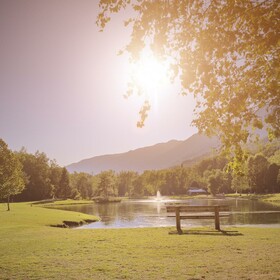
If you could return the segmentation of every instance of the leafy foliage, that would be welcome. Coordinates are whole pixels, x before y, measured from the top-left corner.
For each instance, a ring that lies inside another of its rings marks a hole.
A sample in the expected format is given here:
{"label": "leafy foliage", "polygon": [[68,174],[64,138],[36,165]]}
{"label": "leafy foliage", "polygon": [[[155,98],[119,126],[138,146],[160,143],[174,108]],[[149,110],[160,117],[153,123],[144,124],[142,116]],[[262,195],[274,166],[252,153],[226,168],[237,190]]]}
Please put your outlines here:
{"label": "leafy foliage", "polygon": [[24,176],[22,171],[22,167],[16,155],[10,150],[5,142],[0,138],[0,198],[8,198],[8,210],[10,210],[9,206],[9,202],[10,196],[15,195],[19,193],[23,190],[25,185],[24,182]]}
{"label": "leafy foliage", "polygon": [[60,198],[67,198],[71,197],[72,191],[72,189],[70,185],[70,181],[69,174],[66,168],[65,167],[62,169],[61,178],[60,176],[59,186],[57,190],[57,196]]}
{"label": "leafy foliage", "polygon": [[23,167],[23,171],[27,178],[26,188],[24,190],[21,194],[17,196],[17,200],[29,201],[36,200],[40,200],[52,197],[53,190],[50,178],[49,160],[45,153],[41,153],[37,151],[34,155],[26,152],[23,148],[18,154],[19,159]]}
{"label": "leafy foliage", "polygon": [[107,171],[105,171],[101,172],[98,176],[99,177],[99,181],[97,189],[97,195],[103,197],[107,198],[111,196],[115,196],[117,195],[116,182],[115,173],[111,170]]}
{"label": "leafy foliage", "polygon": [[279,172],[280,165],[279,167],[278,165],[274,163],[269,165],[265,176],[265,184],[267,192],[271,193],[280,192],[280,188],[278,188],[277,183]]}
{"label": "leafy foliage", "polygon": [[[239,162],[243,160],[242,145],[250,138],[250,134],[256,129],[262,129],[265,123],[270,138],[280,136],[280,121],[279,64],[280,58],[279,29],[280,5],[278,0],[250,1],[246,0],[234,1],[212,1],[202,0],[192,1],[160,0],[156,1],[142,0],[135,1],[125,0],[99,0],[100,12],[97,19],[97,25],[103,30],[109,21],[112,14],[125,10],[129,15],[124,24],[132,26],[131,39],[125,49],[130,55],[132,61],[138,60],[144,48],[148,48],[159,58],[170,62],[171,79],[180,81],[182,94],[191,93],[196,97],[197,103],[195,112],[196,116],[193,122],[200,130],[210,135],[214,134],[219,136],[227,152],[233,152]],[[137,125],[143,126],[150,105],[146,102],[140,112],[141,119]],[[133,93],[133,84],[129,84],[128,95]]]}
{"label": "leafy foliage", "polygon": [[132,196],[133,188],[133,183],[138,174],[136,172],[130,171],[122,171],[118,176],[118,192],[120,196],[126,196],[130,197]]}
{"label": "leafy foliage", "polygon": [[90,199],[99,196],[103,197],[120,196],[132,197],[155,196],[158,190],[163,195],[182,195],[187,194],[188,190],[201,188],[207,190],[212,194],[238,192],[273,193],[280,192],[279,151],[279,141],[264,144],[257,150],[262,152],[254,155],[255,151],[248,151],[248,158],[240,163],[242,173],[228,172],[228,161],[223,155],[211,156],[192,166],[177,166],[169,169],[157,170],[147,170],[141,174],[133,171],[124,171],[117,173],[111,170],[104,171],[94,176],[86,173],[77,173],[69,174],[66,168],[61,167],[53,160],[49,160],[45,153],[28,154],[24,148],[14,153],[9,150],[5,142],[1,139],[0,146],[0,198],[6,198],[14,194],[13,199],[17,201],[29,201],[56,198]]}
{"label": "leafy foliage", "polygon": [[249,187],[250,186],[253,192],[257,192],[257,193],[261,192],[265,185],[265,177],[268,167],[268,163],[267,159],[263,156],[259,154],[257,155],[249,158],[248,163]]}
{"label": "leafy foliage", "polygon": [[81,172],[82,173],[78,173],[70,174],[70,180],[73,190],[77,190],[77,193],[75,198],[79,198],[90,199],[93,195],[94,191],[93,190],[93,176],[92,176],[89,174]]}

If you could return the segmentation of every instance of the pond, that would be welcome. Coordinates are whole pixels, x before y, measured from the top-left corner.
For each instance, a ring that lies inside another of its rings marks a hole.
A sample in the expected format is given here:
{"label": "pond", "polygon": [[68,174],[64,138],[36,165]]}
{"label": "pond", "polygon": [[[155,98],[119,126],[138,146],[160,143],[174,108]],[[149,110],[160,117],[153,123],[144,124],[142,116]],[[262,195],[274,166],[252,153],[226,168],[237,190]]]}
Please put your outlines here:
{"label": "pond", "polygon": [[[165,203],[172,202],[182,202],[188,205],[229,205],[231,210],[231,214],[229,217],[221,218],[221,225],[236,225],[240,226],[245,225],[250,225],[269,226],[280,227],[280,207],[271,205],[271,204],[256,200],[249,200],[240,198],[212,199],[199,199],[173,200],[163,197],[160,199],[154,198],[142,200],[140,199],[134,200],[130,199],[124,200],[119,203],[100,204],[96,203],[84,205],[80,205],[66,206],[61,209],[80,212],[98,216],[101,218],[101,221],[82,226],[81,228],[86,228],[90,229],[97,228],[125,228],[148,227],[152,227],[175,226],[175,218],[167,217]],[[182,225],[186,227],[192,226],[209,225],[213,225],[215,221],[211,220],[182,220]]]}

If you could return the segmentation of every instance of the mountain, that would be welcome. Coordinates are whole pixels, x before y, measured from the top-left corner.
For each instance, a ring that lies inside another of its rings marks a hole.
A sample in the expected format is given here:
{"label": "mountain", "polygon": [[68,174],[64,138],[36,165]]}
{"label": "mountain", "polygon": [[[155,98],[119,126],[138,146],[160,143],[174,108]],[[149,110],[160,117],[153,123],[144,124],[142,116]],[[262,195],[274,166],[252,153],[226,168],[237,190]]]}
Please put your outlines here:
{"label": "mountain", "polygon": [[145,170],[157,170],[167,168],[178,165],[181,165],[183,162],[196,161],[197,158],[201,158],[206,155],[211,153],[211,149],[219,147],[219,141],[215,138],[210,138],[199,134],[195,134],[184,141],[172,140],[166,143],[162,143],[151,146],[141,148],[123,153],[108,155],[98,156],[82,160],[79,162],[71,164],[66,167],[69,172],[86,172],[92,174],[96,174],[106,170],[113,170],[117,172],[122,171],[136,171],[141,173]]}

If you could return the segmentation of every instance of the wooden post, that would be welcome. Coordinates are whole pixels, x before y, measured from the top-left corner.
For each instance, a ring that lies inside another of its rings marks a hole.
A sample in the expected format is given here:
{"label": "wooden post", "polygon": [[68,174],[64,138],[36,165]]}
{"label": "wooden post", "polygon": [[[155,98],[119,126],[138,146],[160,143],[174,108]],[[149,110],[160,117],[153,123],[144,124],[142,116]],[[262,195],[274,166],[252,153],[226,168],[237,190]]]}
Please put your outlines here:
{"label": "wooden post", "polygon": [[176,207],[176,224],[177,232],[180,234],[182,234],[180,219],[180,208],[178,207]]}
{"label": "wooden post", "polygon": [[220,226],[219,215],[219,206],[215,206],[215,228],[216,230],[220,230]]}
{"label": "wooden post", "polygon": [[7,199],[7,211],[10,211],[10,196],[8,196]]}

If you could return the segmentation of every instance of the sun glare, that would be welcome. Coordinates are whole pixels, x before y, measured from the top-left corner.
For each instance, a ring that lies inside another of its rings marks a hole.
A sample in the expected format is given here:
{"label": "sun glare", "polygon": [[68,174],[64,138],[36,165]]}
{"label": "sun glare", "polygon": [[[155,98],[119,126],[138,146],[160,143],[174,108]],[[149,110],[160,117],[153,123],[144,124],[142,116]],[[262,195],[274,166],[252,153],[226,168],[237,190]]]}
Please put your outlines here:
{"label": "sun glare", "polygon": [[156,96],[169,80],[168,75],[168,68],[166,64],[162,62],[157,59],[151,54],[144,53],[140,58],[138,62],[133,64],[131,68],[131,79],[135,87],[139,89],[139,90],[146,98],[150,99]]}

